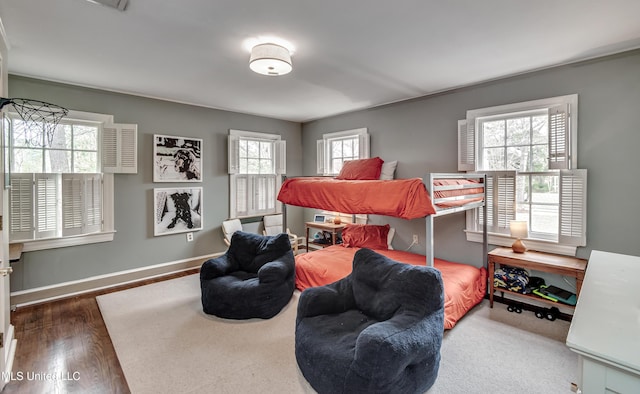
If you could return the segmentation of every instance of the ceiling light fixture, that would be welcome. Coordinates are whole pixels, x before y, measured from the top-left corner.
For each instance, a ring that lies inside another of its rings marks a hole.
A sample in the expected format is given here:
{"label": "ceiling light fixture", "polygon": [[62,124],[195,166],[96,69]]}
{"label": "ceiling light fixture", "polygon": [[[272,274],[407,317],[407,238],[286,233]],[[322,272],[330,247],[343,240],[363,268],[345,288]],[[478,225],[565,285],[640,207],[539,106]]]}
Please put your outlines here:
{"label": "ceiling light fixture", "polygon": [[92,3],[106,6],[114,8],[119,10],[120,11],[124,11],[128,3],[128,0],[86,0]]}
{"label": "ceiling light fixture", "polygon": [[276,76],[288,74],[292,69],[291,55],[289,50],[283,46],[271,43],[262,43],[254,46],[251,51],[249,66],[251,70],[257,73],[270,76]]}

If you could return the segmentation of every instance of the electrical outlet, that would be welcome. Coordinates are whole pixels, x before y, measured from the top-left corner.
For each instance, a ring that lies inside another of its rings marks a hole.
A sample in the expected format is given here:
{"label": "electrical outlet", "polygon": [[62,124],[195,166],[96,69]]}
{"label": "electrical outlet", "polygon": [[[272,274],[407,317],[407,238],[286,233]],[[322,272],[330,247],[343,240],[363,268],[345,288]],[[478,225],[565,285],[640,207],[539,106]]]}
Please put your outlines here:
{"label": "electrical outlet", "polygon": [[419,242],[418,236],[417,234],[413,234],[413,242],[414,244],[418,244]]}
{"label": "electrical outlet", "polygon": [[187,242],[192,242],[193,240],[193,233],[191,232],[187,233],[186,236]]}

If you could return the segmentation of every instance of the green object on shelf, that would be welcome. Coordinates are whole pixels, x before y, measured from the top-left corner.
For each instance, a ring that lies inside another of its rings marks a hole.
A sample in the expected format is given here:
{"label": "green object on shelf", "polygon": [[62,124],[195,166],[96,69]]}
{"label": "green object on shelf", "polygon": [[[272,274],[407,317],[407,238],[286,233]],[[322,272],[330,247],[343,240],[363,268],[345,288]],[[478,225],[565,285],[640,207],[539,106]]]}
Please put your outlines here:
{"label": "green object on shelf", "polygon": [[543,298],[556,302],[561,302],[570,305],[575,306],[577,301],[576,295],[568,291],[552,285],[543,285],[538,288],[533,290],[533,293]]}

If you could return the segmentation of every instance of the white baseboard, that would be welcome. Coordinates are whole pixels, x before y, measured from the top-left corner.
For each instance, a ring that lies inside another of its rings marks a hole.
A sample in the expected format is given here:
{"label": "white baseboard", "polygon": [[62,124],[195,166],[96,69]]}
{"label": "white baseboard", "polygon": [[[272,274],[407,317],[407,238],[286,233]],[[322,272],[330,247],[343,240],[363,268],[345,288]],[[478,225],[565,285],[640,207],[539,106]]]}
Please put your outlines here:
{"label": "white baseboard", "polygon": [[11,292],[10,297],[10,302],[12,309],[29,305],[46,302],[77,295],[93,291],[100,290],[166,275],[200,267],[206,259],[217,257],[224,253],[217,253],[210,255],[202,256],[129,270],[91,277],[80,280],[66,282],[54,285],[35,288],[26,290]]}

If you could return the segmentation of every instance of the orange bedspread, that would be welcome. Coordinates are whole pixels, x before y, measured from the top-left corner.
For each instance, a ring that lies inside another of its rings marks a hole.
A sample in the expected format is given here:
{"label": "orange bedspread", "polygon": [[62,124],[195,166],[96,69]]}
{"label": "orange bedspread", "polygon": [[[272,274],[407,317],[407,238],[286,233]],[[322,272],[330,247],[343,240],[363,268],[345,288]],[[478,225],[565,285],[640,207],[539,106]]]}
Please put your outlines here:
{"label": "orange bedspread", "polygon": [[[445,295],[445,329],[451,329],[464,314],[483,299],[486,293],[486,271],[484,267],[479,268],[464,264],[450,262],[435,258],[434,266],[442,273]],[[353,256],[359,248],[346,248],[340,245],[335,245],[313,252],[302,254],[296,256],[296,288],[303,290],[310,287],[321,286],[334,282],[350,274],[352,269]],[[417,265],[427,265],[425,256],[402,251],[390,250],[377,250],[375,251],[397,261]]]}
{"label": "orange bedspread", "polygon": [[286,204],[346,213],[359,214],[375,214],[410,219],[420,218],[436,213],[422,179],[418,178],[391,180],[337,180],[332,178],[310,177],[301,178],[291,178],[284,181],[278,196],[278,200]]}

